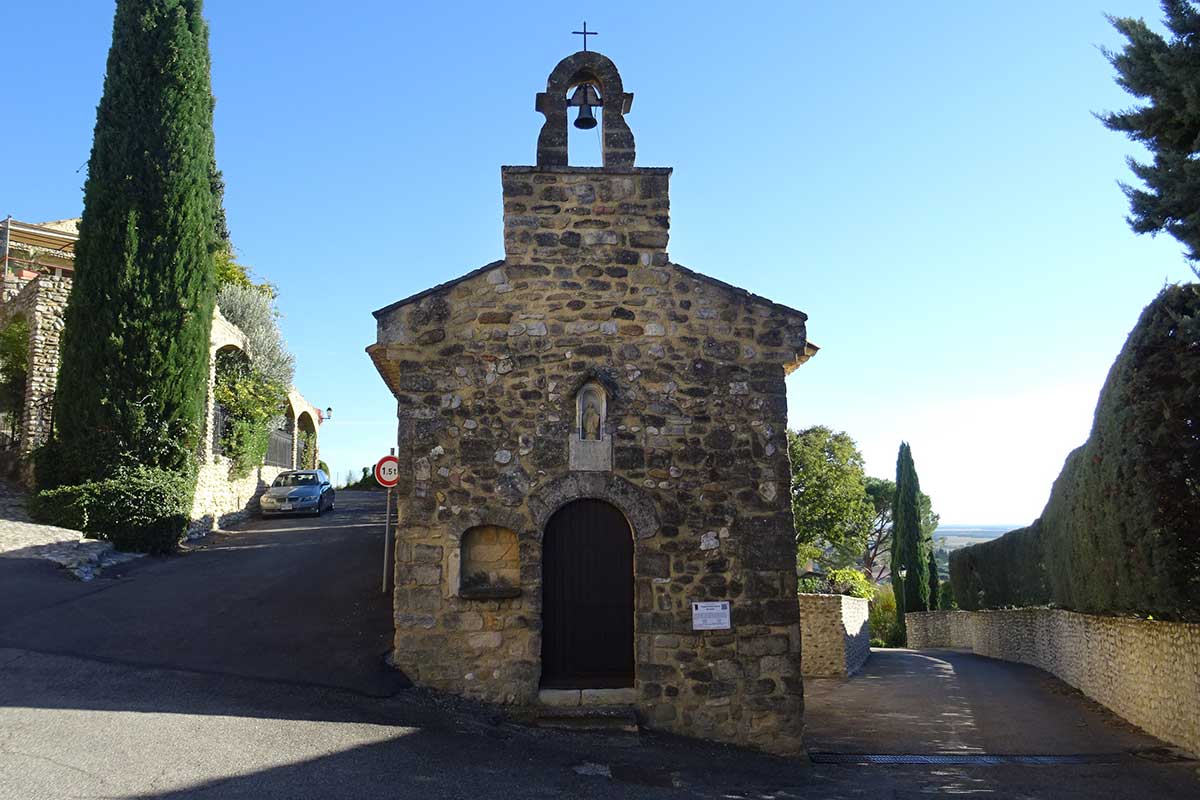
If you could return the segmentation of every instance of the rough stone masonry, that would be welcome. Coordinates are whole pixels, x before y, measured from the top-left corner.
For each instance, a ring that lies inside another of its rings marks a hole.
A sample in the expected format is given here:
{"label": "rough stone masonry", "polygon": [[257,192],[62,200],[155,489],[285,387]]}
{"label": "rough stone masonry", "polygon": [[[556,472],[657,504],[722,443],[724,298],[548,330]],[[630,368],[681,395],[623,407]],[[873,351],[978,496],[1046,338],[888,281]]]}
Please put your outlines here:
{"label": "rough stone masonry", "polygon": [[[586,51],[564,60],[551,75],[546,95],[558,99],[584,81],[600,89],[606,130],[620,133],[601,168],[563,167],[555,149],[560,122],[565,136],[565,105],[538,101],[546,118],[536,167],[502,167],[505,259],[377,311],[378,341],[367,350],[398,402],[399,510],[395,564],[395,664],[418,684],[511,706],[536,707],[543,673],[543,532],[556,511],[582,499],[602,500],[622,512],[633,538],[633,705],[644,726],[789,754],[802,751],[802,691],[793,522],[790,509],[784,377],[817,350],[807,341],[804,314],[669,262],[669,169],[632,167],[632,135],[611,121],[631,104],[609,59]],[[693,631],[692,602],[730,600],[730,628]]]}

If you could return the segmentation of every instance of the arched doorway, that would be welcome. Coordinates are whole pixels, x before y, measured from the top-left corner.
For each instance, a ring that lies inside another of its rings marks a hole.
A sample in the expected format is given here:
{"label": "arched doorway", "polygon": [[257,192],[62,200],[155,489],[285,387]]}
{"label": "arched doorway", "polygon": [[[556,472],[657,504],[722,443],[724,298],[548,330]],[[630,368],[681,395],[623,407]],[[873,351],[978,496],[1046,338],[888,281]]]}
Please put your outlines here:
{"label": "arched doorway", "polygon": [[633,603],[633,536],[628,522],[619,510],[603,500],[580,499],[563,506],[548,520],[543,537],[543,591],[542,686],[546,688],[609,688],[632,687],[634,678]]}

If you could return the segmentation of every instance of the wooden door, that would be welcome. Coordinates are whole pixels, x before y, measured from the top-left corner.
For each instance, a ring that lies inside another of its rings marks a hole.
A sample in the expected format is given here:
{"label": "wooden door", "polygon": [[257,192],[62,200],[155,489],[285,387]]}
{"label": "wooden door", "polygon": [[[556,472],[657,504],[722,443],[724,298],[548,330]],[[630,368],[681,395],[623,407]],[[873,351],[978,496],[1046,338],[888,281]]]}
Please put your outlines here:
{"label": "wooden door", "polygon": [[630,527],[619,510],[603,501],[589,499],[572,502],[555,513],[547,523],[543,541],[543,615],[542,686],[549,688],[608,688],[633,686],[633,539]]}

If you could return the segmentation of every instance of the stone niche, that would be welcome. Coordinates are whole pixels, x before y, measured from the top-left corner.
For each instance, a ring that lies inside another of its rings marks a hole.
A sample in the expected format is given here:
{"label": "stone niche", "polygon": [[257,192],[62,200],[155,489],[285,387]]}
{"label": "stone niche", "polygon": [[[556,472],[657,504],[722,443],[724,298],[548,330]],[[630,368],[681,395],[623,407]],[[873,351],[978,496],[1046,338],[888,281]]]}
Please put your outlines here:
{"label": "stone niche", "polygon": [[516,533],[508,528],[495,525],[478,525],[466,530],[461,538],[458,589],[458,596],[464,599],[492,600],[518,597],[521,593],[519,547]]}
{"label": "stone niche", "polygon": [[612,438],[607,425],[607,392],[598,380],[587,380],[576,393],[575,412],[575,422],[569,440],[569,468],[573,471],[608,471],[612,469]]}

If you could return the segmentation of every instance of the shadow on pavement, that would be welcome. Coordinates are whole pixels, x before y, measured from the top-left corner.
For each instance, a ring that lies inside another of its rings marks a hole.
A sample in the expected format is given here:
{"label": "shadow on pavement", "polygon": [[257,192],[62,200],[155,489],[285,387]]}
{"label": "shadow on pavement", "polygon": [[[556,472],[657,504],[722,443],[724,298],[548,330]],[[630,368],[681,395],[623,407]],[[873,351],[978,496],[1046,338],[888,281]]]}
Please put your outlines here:
{"label": "shadow on pavement", "polygon": [[183,554],[165,558],[147,558],[113,569],[88,585],[63,579],[50,564],[0,558],[0,646],[124,663],[285,681],[306,685],[339,687],[374,696],[388,696],[409,685],[407,678],[382,663],[393,635],[391,597],[382,592],[383,495],[347,492],[338,498],[338,510],[318,518],[277,518],[249,521],[234,531],[214,533]]}

